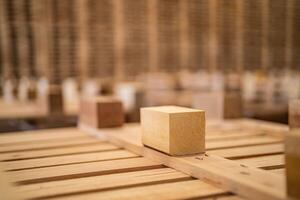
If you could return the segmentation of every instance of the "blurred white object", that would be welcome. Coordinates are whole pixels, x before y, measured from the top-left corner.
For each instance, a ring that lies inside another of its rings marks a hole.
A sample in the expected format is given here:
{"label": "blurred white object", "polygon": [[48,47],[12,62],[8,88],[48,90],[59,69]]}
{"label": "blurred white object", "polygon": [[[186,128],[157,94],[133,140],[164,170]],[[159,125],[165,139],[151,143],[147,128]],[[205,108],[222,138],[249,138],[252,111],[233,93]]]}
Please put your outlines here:
{"label": "blurred white object", "polygon": [[76,80],[72,78],[67,78],[63,83],[63,95],[65,103],[78,104],[79,102],[79,95],[78,84]]}
{"label": "blurred white object", "polygon": [[7,103],[11,103],[15,100],[13,92],[15,91],[13,91],[14,89],[14,85],[12,81],[13,80],[6,80],[4,81],[3,94],[4,92],[3,97],[5,102]]}
{"label": "blurred white object", "polygon": [[85,97],[94,97],[98,96],[101,91],[101,87],[99,83],[96,79],[90,79],[88,80],[87,80],[83,83],[82,94]]}
{"label": "blurred white object", "polygon": [[49,84],[48,80],[46,79],[48,78],[43,77],[39,79],[37,85],[38,94],[38,98],[42,98],[46,96],[48,92]]}
{"label": "blurred white object", "polygon": [[141,104],[142,92],[142,87],[140,83],[134,82],[122,82],[124,83],[119,83],[115,85],[114,90],[115,96],[121,100],[123,104],[124,108],[127,113],[132,111],[136,109]]}
{"label": "blurred white object", "polygon": [[28,93],[29,95],[30,85],[30,80],[26,77],[22,77],[20,80],[18,87],[18,99],[21,101],[27,101],[29,98]]}
{"label": "blurred white object", "polygon": [[249,72],[245,72],[243,78],[243,99],[247,101],[252,101],[255,97],[256,86],[255,88],[256,81],[255,80],[256,78],[254,73],[247,71]]}

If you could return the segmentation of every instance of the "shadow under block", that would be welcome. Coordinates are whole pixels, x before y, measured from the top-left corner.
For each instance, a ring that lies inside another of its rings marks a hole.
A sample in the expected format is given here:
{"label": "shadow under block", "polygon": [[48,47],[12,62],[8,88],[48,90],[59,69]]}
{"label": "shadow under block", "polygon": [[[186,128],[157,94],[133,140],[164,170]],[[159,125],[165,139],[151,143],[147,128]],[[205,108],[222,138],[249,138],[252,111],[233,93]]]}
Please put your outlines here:
{"label": "shadow under block", "polygon": [[96,128],[100,128],[113,127],[122,126],[124,122],[124,114],[123,107],[121,101],[118,100],[113,98],[103,97],[96,97],[94,98],[90,98],[82,100],[80,104],[80,122],[89,126]]}
{"label": "shadow under block", "polygon": [[300,144],[300,129],[296,129],[287,134],[285,148],[286,169],[287,193],[290,198],[291,196],[291,199],[300,199],[300,188],[299,190],[300,184],[300,150],[299,148]]}
{"label": "shadow under block", "polygon": [[141,111],[142,140],[143,144],[150,147],[166,153],[172,155],[187,155],[205,152],[205,111],[187,108],[175,106],[162,106],[160,107],[154,107],[142,108]]}
{"label": "shadow under block", "polygon": [[289,104],[289,125],[291,129],[296,128],[300,128],[300,100],[292,100]]}

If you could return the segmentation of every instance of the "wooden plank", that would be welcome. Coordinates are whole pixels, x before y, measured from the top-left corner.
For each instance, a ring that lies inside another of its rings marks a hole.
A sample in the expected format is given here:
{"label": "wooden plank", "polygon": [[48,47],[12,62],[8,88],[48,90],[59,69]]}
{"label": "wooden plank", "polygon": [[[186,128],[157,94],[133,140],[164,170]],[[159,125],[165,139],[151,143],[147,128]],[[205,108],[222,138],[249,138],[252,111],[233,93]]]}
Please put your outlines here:
{"label": "wooden plank", "polygon": [[141,142],[141,136],[136,130],[138,126],[127,125],[122,128],[114,129],[106,129],[96,130],[80,124],[80,128],[90,133],[107,139],[112,143],[127,149],[152,160],[161,162],[165,165],[200,179],[207,179],[222,187],[223,189],[231,191],[240,195],[243,197],[257,199],[285,199],[285,182],[283,178],[259,169],[251,167],[246,167],[236,162],[215,156],[210,155],[206,157],[202,155],[186,157],[172,157],[157,151],[144,147]]}
{"label": "wooden plank", "polygon": [[281,168],[282,169],[277,169],[269,170],[269,172],[284,176],[286,172],[285,169]]}
{"label": "wooden plank", "polygon": [[106,143],[97,143],[93,144],[89,144],[77,146],[60,147],[52,149],[33,150],[27,151],[8,153],[4,153],[0,154],[0,161],[8,161],[21,160],[39,158],[44,158],[57,156],[70,155],[86,153],[98,152],[105,151],[109,151],[119,149],[119,147]]}
{"label": "wooden plank", "polygon": [[279,155],[274,155],[264,156],[249,158],[242,159],[236,160],[240,163],[244,164],[244,165],[253,167],[266,169],[283,168],[285,164],[285,163],[283,154]]}
{"label": "wooden plank", "polygon": [[284,138],[286,133],[288,133],[289,129],[289,128],[287,125],[283,124],[258,120],[252,119],[241,119],[243,120],[239,120],[241,125],[245,129],[253,129],[258,130],[265,131],[268,135],[277,137]]}
{"label": "wooden plank", "polygon": [[215,155],[229,159],[234,159],[250,157],[266,155],[269,155],[283,153],[284,151],[284,145],[282,144],[269,144],[265,145],[261,145],[253,146],[241,147],[225,149],[213,150],[206,152],[209,154]]}
{"label": "wooden plank", "polygon": [[14,143],[33,141],[47,140],[52,139],[60,139],[72,137],[77,136],[83,136],[84,134],[83,132],[75,128],[64,128],[60,129],[43,130],[33,131],[18,132],[12,133],[5,133],[0,135],[0,146],[4,145]]}
{"label": "wooden plank", "polygon": [[256,145],[271,144],[278,143],[282,142],[282,139],[268,136],[264,136],[262,137],[256,136],[258,137],[244,138],[235,139],[224,141],[210,141],[206,142],[206,148],[207,150],[211,150],[227,148],[235,147],[250,146]]}
{"label": "wooden plank", "polygon": [[60,147],[75,146],[82,145],[93,144],[97,143],[100,144],[103,142],[92,137],[86,136],[82,136],[80,137],[75,137],[71,139],[64,140],[58,139],[60,140],[51,140],[47,142],[43,143],[32,143],[20,144],[9,146],[0,146],[0,153],[18,152],[23,151],[35,150],[46,149],[56,148]]}
{"label": "wooden plank", "polygon": [[138,157],[138,155],[128,152],[130,151],[120,150],[115,150],[117,151],[100,152],[71,155],[60,156],[47,158],[42,158],[23,160],[18,161],[4,162],[3,164],[3,168],[8,171],[12,171],[28,169],[41,168],[46,167],[57,166],[74,164],[100,161],[111,160],[129,158]]}
{"label": "wooden plank", "polygon": [[0,189],[1,199],[14,200],[18,200],[22,199],[20,198],[21,196],[15,192],[15,189],[13,185],[10,181],[6,174],[4,173],[2,169],[3,169],[1,165],[0,166]]}
{"label": "wooden plank", "polygon": [[162,167],[161,163],[151,161],[145,158],[131,158],[129,159],[125,159],[109,161],[102,161],[90,163],[85,163],[69,165],[43,168],[9,172],[10,178],[19,184],[24,184],[39,183],[64,179],[64,180],[68,179],[101,175],[116,173],[127,172],[137,170],[153,169]]}
{"label": "wooden plank", "polygon": [[0,145],[1,148],[2,146],[5,150],[6,147],[13,148],[15,146],[19,147],[20,146],[35,146],[36,144],[40,144],[40,145],[44,144],[46,146],[51,143],[58,143],[63,140],[74,141],[79,140],[84,138],[88,138],[86,137],[88,136],[80,134],[82,135],[76,135],[68,137],[64,137],[52,139],[51,138],[49,139],[36,140],[32,141],[16,142],[16,143],[10,140],[11,142],[12,143],[7,143]]}
{"label": "wooden plank", "polygon": [[25,197],[29,199],[37,198],[56,197],[75,194],[91,192],[99,192],[121,188],[128,188],[140,185],[140,186],[145,185],[179,181],[186,180],[191,180],[191,177],[175,170],[170,168],[161,168],[163,169],[158,169],[121,173],[99,176],[88,177],[84,178],[49,182],[42,183],[22,186],[18,187],[18,191]]}
{"label": "wooden plank", "polygon": [[225,140],[229,140],[242,138],[246,138],[258,136],[264,136],[268,135],[266,133],[262,133],[258,131],[251,131],[251,130],[246,132],[245,130],[241,131],[236,131],[238,132],[233,131],[229,133],[225,133],[219,132],[221,133],[215,133],[207,132],[206,137],[206,141],[220,140],[224,141]]}
{"label": "wooden plank", "polygon": [[85,198],[91,200],[96,199],[94,200],[105,199],[120,199],[120,197],[123,199],[132,199],[133,197],[136,199],[187,199],[208,197],[209,196],[222,194],[226,193],[224,190],[217,188],[202,181],[198,180],[190,180],[188,181],[184,181],[172,183],[167,183],[155,185],[135,187],[110,191],[106,191],[99,193],[84,194],[80,195],[57,198],[58,199],[80,199]]}

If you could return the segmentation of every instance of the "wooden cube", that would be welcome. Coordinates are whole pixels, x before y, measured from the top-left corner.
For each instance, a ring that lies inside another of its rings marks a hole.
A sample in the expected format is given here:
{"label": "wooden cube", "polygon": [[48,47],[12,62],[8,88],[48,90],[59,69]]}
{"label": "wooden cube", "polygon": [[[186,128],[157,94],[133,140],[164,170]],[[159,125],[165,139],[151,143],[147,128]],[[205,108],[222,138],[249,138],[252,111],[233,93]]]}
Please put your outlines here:
{"label": "wooden cube", "polygon": [[239,91],[225,91],[224,96],[224,118],[226,119],[241,118],[243,114],[243,108],[242,93]]}
{"label": "wooden cube", "polygon": [[61,86],[57,85],[50,85],[47,93],[42,95],[39,100],[39,102],[42,110],[43,108],[48,114],[53,115],[62,115],[64,110],[63,99],[62,89]]}
{"label": "wooden cube", "polygon": [[292,100],[289,104],[289,124],[291,129],[298,128],[300,128],[300,100]]}
{"label": "wooden cube", "polygon": [[84,99],[81,101],[80,108],[80,123],[96,128],[102,128],[111,127],[122,126],[124,122],[124,113],[122,104],[120,100],[110,97],[93,97],[95,98],[90,98]]}
{"label": "wooden cube", "polygon": [[183,107],[173,106],[163,106],[159,107],[150,107],[141,109],[142,140],[143,144],[150,147],[166,153],[172,155],[185,155],[201,153],[205,153],[205,112],[201,110],[192,109]]}
{"label": "wooden cube", "polygon": [[300,184],[300,147],[299,149],[300,143],[300,129],[294,129],[289,133],[287,134],[285,146],[285,150],[286,168],[287,193],[290,198],[291,196],[291,199],[300,199],[300,192],[299,188]]}

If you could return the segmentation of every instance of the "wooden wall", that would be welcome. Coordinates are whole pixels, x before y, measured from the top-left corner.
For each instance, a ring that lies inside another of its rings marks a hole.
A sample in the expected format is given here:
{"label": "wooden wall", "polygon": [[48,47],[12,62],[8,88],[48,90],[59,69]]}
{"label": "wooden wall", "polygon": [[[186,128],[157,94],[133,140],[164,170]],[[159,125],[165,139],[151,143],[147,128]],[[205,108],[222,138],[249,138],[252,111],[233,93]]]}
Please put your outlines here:
{"label": "wooden wall", "polygon": [[109,78],[119,80],[126,80],[145,72],[155,72],[159,71],[174,72],[181,70],[196,71],[202,69],[210,71],[219,70],[230,71],[243,70],[300,69],[300,2],[296,0],[202,0],[55,0],[0,0],[0,10],[1,24],[0,43],[1,47],[0,66],[1,76],[19,78],[23,76],[47,76],[58,81],[66,77],[73,77],[83,79],[88,77]]}

